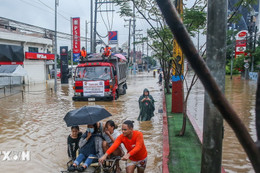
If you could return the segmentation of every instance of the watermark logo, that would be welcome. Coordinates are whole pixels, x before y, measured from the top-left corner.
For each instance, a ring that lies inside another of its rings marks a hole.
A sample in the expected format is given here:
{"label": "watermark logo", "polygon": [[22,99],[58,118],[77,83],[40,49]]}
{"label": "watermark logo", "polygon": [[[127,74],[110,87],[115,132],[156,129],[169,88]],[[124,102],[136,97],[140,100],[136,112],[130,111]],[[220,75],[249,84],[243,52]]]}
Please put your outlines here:
{"label": "watermark logo", "polygon": [[0,161],[30,161],[30,151],[0,151]]}

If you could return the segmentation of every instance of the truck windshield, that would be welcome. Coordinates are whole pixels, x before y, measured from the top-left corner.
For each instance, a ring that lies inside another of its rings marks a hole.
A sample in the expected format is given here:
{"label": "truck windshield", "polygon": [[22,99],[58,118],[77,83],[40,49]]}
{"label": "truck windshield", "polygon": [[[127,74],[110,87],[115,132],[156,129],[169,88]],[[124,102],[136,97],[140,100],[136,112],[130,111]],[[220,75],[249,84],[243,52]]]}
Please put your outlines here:
{"label": "truck windshield", "polygon": [[111,74],[110,67],[108,66],[94,66],[90,67],[78,67],[76,70],[75,81],[84,80],[110,80],[111,78]]}

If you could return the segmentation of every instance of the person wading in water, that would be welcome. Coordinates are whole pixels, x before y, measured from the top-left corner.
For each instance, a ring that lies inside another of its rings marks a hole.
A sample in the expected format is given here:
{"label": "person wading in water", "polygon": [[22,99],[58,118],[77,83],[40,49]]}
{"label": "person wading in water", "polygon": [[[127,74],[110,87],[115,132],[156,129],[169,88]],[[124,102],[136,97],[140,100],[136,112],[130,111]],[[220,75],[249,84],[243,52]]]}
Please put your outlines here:
{"label": "person wading in water", "polygon": [[138,121],[150,121],[151,119],[154,115],[155,106],[154,105],[154,101],[153,97],[149,94],[149,90],[145,88],[143,92],[143,95],[140,96],[139,101],[140,115],[139,113]]}

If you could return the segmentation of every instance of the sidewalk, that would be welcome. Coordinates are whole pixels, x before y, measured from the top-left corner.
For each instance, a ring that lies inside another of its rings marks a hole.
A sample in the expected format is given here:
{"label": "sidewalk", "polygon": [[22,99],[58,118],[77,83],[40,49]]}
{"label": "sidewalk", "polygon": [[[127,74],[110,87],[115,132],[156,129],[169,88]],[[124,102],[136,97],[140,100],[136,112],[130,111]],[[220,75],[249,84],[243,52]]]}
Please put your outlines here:
{"label": "sidewalk", "polygon": [[[168,170],[164,168],[163,173],[171,172],[169,173],[200,173],[201,155],[201,144],[198,137],[191,124],[187,117],[186,130],[185,135],[181,137],[177,136],[182,127],[182,114],[177,114],[171,113],[171,94],[165,94],[166,110],[167,115],[167,119],[164,123],[164,127],[168,125],[169,156],[167,152],[167,147],[164,147],[164,156],[168,157]],[[165,167],[167,162],[163,162],[163,168]],[[168,141],[166,139],[164,142]]]}

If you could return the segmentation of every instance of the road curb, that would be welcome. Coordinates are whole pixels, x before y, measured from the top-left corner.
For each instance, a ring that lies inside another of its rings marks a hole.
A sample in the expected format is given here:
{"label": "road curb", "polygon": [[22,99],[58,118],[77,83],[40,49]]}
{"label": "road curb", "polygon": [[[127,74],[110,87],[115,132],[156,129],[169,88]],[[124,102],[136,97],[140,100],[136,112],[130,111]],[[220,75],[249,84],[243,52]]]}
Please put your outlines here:
{"label": "road curb", "polygon": [[162,93],[163,101],[163,157],[162,172],[165,173],[169,173],[168,163],[169,159],[168,156],[169,158],[169,141],[168,128],[168,124],[166,108],[166,103],[164,89],[164,85],[162,85],[162,89],[163,95]]}

